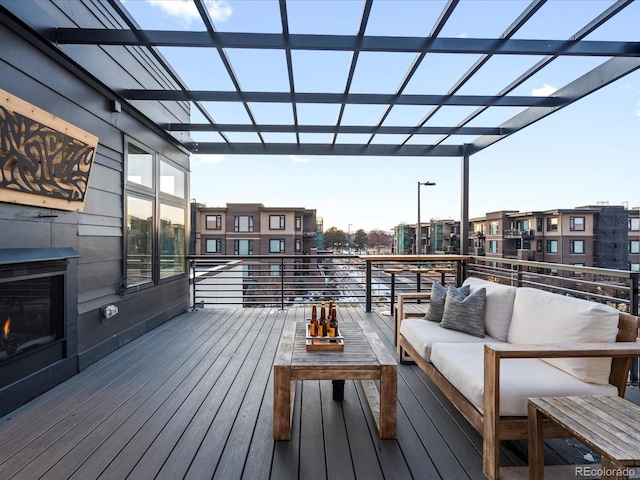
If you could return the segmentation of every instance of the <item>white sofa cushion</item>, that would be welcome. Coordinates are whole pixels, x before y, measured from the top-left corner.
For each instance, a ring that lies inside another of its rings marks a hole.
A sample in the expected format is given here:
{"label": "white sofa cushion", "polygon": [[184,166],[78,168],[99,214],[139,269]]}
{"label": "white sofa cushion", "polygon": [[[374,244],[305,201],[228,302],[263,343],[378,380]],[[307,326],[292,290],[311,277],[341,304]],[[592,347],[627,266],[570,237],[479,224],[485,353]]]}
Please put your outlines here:
{"label": "white sofa cushion", "polygon": [[[583,382],[555,367],[537,359],[503,359],[500,366],[500,416],[527,416],[527,398],[542,396],[597,395],[618,395],[617,387],[609,384],[601,385]],[[484,345],[477,343],[434,343],[431,348],[431,362],[446,379],[481,412],[483,412],[484,378]]]}
{"label": "white sofa cushion", "polygon": [[[602,304],[560,295],[532,288],[522,287],[517,290],[512,319],[508,337],[509,343],[520,344],[581,343],[603,342],[612,343],[616,341],[619,315],[617,310]],[[611,365],[611,358],[565,358],[544,360],[583,381],[598,384],[608,384]]]}
{"label": "white sofa cushion", "polygon": [[489,337],[481,338],[470,335],[459,331],[442,328],[439,323],[427,321],[421,318],[408,318],[401,321],[400,333],[427,362],[430,362],[431,348],[434,343],[441,342],[466,343],[503,343]]}
{"label": "white sofa cushion", "polygon": [[485,327],[486,334],[499,340],[506,341],[511,321],[515,296],[517,288],[488,281],[473,277],[469,277],[464,281],[463,286],[469,285],[472,293],[482,288],[486,288]]}

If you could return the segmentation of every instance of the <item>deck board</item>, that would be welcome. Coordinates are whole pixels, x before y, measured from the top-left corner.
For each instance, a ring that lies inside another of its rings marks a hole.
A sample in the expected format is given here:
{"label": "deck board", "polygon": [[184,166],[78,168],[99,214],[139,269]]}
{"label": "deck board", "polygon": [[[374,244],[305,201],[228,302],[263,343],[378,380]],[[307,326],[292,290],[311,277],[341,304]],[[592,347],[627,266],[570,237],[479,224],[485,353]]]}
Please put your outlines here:
{"label": "deck board", "polygon": [[[232,309],[205,309],[185,313],[132,342],[14,412],[0,419],[0,479],[136,479],[140,478],[195,479],[327,479],[439,478],[482,479],[482,439],[423,373],[413,365],[398,366],[398,439],[380,440],[360,382],[346,380],[344,402],[333,402],[331,381],[310,380],[297,382],[291,441],[273,441],[273,364],[284,321],[301,321],[310,315],[310,308],[294,308]],[[364,312],[361,308],[341,307],[338,314],[345,319],[368,321],[384,345],[394,356],[392,317]],[[551,463],[572,463],[584,453],[583,446],[549,441],[544,454]],[[526,443],[503,442],[501,466],[520,466],[526,463]]]}

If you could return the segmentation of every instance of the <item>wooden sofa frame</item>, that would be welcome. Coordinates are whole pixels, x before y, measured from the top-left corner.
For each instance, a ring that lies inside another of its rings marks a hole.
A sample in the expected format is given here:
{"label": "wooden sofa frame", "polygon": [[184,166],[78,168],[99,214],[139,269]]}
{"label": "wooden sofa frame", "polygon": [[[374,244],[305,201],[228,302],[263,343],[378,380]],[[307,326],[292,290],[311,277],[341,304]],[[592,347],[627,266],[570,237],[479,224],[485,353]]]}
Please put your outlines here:
{"label": "wooden sofa frame", "polygon": [[[483,436],[483,472],[491,480],[499,479],[500,440],[526,440],[528,436],[528,426],[527,417],[502,417],[498,415],[500,407],[500,359],[520,358],[611,357],[612,361],[609,383],[617,387],[619,396],[624,397],[633,358],[640,356],[640,345],[637,341],[640,318],[635,316],[623,313],[619,313],[619,328],[616,343],[527,345],[515,344],[486,344],[484,351],[484,389],[483,414],[452,385],[433,365],[422,358],[400,333],[400,325],[404,317],[403,302],[409,299],[428,299],[431,293],[399,294],[396,324],[396,340],[399,362],[404,364],[408,360],[413,360],[438,387],[469,422]],[[567,432],[547,421],[543,425],[543,438],[567,437]]]}

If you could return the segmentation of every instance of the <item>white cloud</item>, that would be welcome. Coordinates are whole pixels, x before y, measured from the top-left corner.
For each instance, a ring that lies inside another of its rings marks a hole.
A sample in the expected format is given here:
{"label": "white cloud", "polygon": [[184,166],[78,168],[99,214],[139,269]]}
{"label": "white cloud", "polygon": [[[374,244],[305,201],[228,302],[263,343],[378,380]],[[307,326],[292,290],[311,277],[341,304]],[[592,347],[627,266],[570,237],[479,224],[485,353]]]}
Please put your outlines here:
{"label": "white cloud", "polygon": [[640,102],[638,105],[638,108],[635,112],[636,116],[640,117]]}
{"label": "white cloud", "polygon": [[192,155],[193,159],[202,164],[215,164],[224,161],[224,155],[216,154],[204,154],[202,155]]}
{"label": "white cloud", "polygon": [[289,159],[293,161],[293,162],[304,163],[308,162],[308,159],[294,155],[289,155]]}
{"label": "white cloud", "polygon": [[[162,10],[169,15],[180,19],[188,23],[199,20],[200,16],[194,3],[190,0],[146,0],[149,4]],[[232,15],[232,8],[223,0],[205,0],[205,5],[213,21],[225,21]]]}
{"label": "white cloud", "polygon": [[557,90],[558,89],[545,83],[543,87],[538,88],[534,88],[532,91],[532,95],[535,96],[549,96],[556,92]]}

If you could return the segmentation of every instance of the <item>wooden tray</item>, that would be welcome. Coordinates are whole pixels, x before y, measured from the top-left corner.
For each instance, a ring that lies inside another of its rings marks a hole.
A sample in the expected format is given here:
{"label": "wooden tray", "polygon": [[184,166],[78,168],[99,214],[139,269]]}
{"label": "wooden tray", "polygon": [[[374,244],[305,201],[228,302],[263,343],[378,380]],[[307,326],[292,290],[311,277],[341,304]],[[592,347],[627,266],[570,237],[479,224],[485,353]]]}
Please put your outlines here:
{"label": "wooden tray", "polygon": [[344,339],[340,338],[340,339],[331,340],[326,337],[318,337],[311,339],[306,339],[306,351],[344,351]]}
{"label": "wooden tray", "polygon": [[344,339],[340,333],[339,328],[337,337],[330,337],[326,336],[322,337],[312,337],[309,332],[309,324],[306,324],[306,351],[344,351]]}

